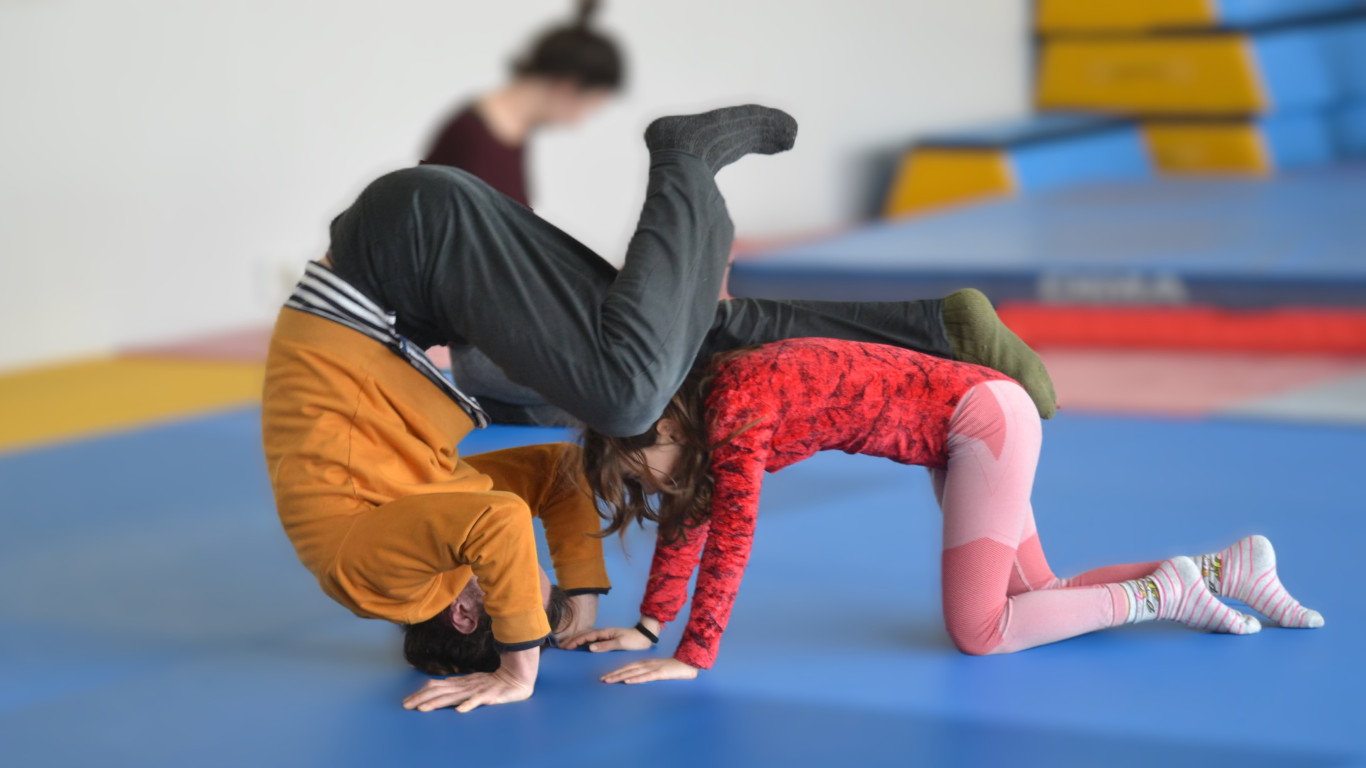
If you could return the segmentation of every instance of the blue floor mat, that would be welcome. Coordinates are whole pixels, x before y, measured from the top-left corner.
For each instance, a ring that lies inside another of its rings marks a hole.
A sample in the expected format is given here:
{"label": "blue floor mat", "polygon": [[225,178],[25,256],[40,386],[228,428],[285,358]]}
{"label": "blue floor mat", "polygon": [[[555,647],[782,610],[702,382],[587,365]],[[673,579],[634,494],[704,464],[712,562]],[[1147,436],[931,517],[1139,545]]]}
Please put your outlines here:
{"label": "blue floor mat", "polygon": [[[406,713],[398,703],[423,680],[400,661],[396,628],[355,618],[325,598],[296,559],[275,518],[259,446],[258,411],[244,411],[0,457],[0,744],[5,765],[169,766],[462,764],[500,766],[1010,765],[1327,766],[1366,762],[1362,604],[1354,578],[1366,526],[1359,476],[1366,430],[1226,421],[1164,421],[1064,415],[1049,423],[1034,500],[1041,536],[1056,572],[1065,575],[1098,565],[1212,550],[1253,531],[1273,538],[1288,588],[1327,619],[1318,631],[1267,630],[1250,637],[1214,636],[1160,624],[1123,628],[1003,657],[972,658],[951,648],[938,611],[938,517],[924,471],[880,460],[826,453],[768,478],[755,552],[715,669],[690,682],[608,688],[595,677],[636,655],[547,652],[534,699],[467,715]],[[638,532],[606,546],[615,589],[603,602],[602,623],[633,624],[651,551],[648,536]],[[471,451],[564,437],[556,430],[493,428],[465,442]],[[671,649],[682,627],[676,622],[660,644]]]}

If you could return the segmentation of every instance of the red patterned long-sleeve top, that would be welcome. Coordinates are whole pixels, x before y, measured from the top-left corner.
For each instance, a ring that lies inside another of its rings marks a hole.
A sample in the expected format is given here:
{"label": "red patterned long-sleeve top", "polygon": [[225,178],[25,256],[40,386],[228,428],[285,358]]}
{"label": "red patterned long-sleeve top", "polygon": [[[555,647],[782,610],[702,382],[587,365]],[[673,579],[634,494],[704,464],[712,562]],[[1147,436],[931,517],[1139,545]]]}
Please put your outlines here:
{"label": "red patterned long-sleeve top", "polygon": [[675,658],[698,668],[712,667],[749,557],[763,472],[774,472],[826,449],[884,457],[901,463],[945,467],[948,423],[961,397],[976,384],[1008,377],[984,367],[946,360],[895,347],[824,339],[795,339],[762,346],[724,363],[714,378],[706,403],[709,437],[714,447],[709,466],[715,480],[710,519],[676,543],[657,542],[641,613],[665,623],[674,620],[687,598],[687,583],[701,561],[690,616]]}

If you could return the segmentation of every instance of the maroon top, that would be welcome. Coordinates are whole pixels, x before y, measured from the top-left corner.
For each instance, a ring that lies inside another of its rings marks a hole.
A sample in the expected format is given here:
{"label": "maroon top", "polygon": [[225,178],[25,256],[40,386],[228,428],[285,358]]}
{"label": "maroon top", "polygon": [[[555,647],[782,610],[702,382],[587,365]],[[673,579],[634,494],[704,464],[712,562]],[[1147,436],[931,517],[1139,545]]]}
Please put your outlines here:
{"label": "maroon top", "polygon": [[474,107],[470,105],[464,108],[442,129],[422,163],[451,166],[462,169],[479,178],[493,188],[525,206],[530,207],[524,165],[525,145],[508,145],[497,139]]}
{"label": "maroon top", "polygon": [[664,623],[674,620],[686,601],[689,578],[699,567],[689,621],[674,657],[699,669],[712,667],[749,555],[756,522],[762,477],[825,450],[884,457],[900,463],[942,468],[946,465],[948,424],[962,396],[976,384],[1006,378],[1003,374],[979,366],[937,358],[896,347],[806,337],[769,344],[725,362],[715,376],[706,403],[709,438],[715,447],[709,460],[714,483],[709,520],[688,532],[687,539],[672,544],[657,542],[641,613]]}

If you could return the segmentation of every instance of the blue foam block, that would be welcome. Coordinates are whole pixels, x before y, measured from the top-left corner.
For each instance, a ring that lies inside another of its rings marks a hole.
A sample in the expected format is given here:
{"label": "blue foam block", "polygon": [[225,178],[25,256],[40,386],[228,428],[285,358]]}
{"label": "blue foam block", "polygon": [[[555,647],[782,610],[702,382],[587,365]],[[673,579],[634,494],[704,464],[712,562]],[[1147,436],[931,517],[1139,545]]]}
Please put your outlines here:
{"label": "blue foam block", "polygon": [[1344,157],[1357,159],[1366,158],[1366,100],[1338,108],[1332,115],[1332,125],[1338,152]]}
{"label": "blue foam block", "polygon": [[1340,100],[1366,99],[1366,19],[1354,19],[1323,26],[1318,33],[1320,45],[1336,91]]}
{"label": "blue foam block", "polygon": [[1322,108],[1331,105],[1343,97],[1327,51],[1335,46],[1333,34],[1318,25],[1254,35],[1250,40],[1266,97],[1268,111],[1285,111]]}
{"label": "blue foam block", "polygon": [[1335,160],[1337,155],[1332,125],[1333,110],[1319,110],[1311,112],[1273,115],[1257,121],[1272,161],[1272,166],[1279,171],[1324,165]]}
{"label": "blue foam block", "polygon": [[1222,26],[1233,27],[1251,26],[1279,22],[1360,8],[1362,4],[1359,0],[1216,0],[1216,16]]}
{"label": "blue foam block", "polygon": [[1124,125],[1087,134],[1073,136],[1064,141],[1039,142],[1021,146],[1009,153],[1019,192],[1037,192],[1084,184],[1095,181],[1134,181],[1148,179],[1154,172],[1141,131],[1137,125]]}
{"label": "blue foam block", "polygon": [[1061,111],[1034,114],[1024,118],[993,123],[952,133],[932,135],[916,143],[920,147],[994,149],[1005,153],[1013,174],[1016,193],[1038,192],[1097,181],[1141,180],[1153,176],[1153,171],[1139,124],[1131,119],[1096,113]]}

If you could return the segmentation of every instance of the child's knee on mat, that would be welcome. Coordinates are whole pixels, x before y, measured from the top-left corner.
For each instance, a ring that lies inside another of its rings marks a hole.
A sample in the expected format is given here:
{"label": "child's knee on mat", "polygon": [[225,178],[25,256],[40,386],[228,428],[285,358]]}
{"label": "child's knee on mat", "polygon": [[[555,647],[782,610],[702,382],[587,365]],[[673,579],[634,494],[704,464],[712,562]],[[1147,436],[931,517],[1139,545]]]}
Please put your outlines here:
{"label": "child's knee on mat", "polygon": [[945,625],[949,635],[956,648],[964,654],[978,656],[998,653],[1004,639],[1002,628],[1004,622],[1006,606],[1002,605],[999,610],[991,611],[986,617],[976,612],[970,612],[967,616],[962,612],[945,612]]}

